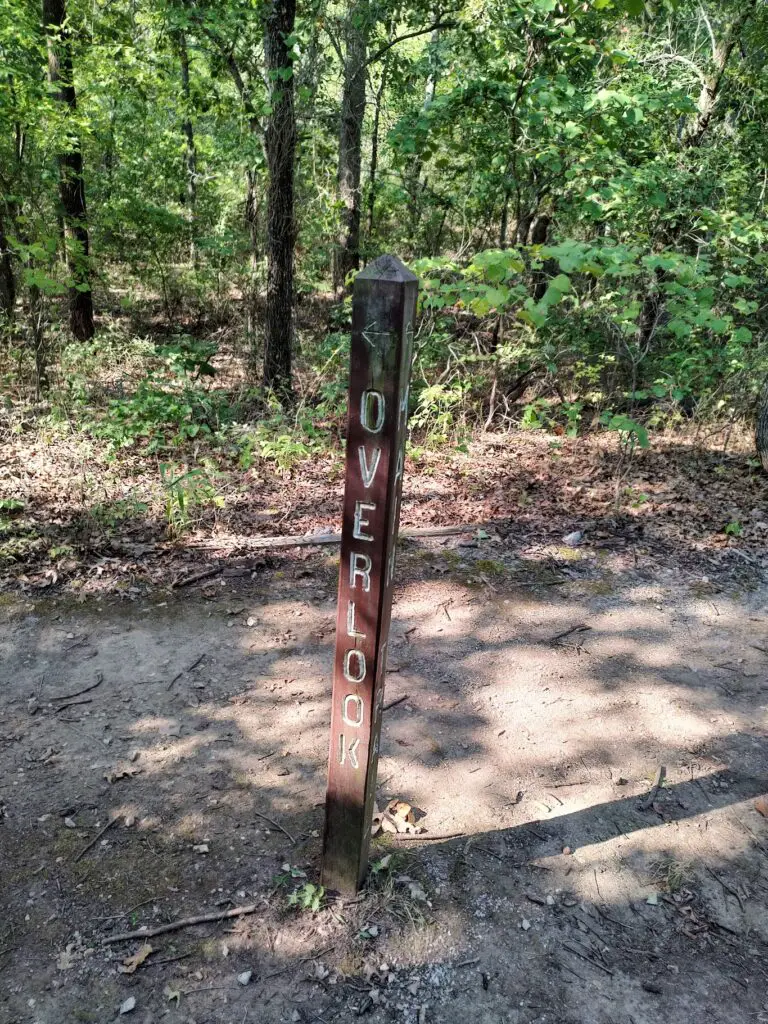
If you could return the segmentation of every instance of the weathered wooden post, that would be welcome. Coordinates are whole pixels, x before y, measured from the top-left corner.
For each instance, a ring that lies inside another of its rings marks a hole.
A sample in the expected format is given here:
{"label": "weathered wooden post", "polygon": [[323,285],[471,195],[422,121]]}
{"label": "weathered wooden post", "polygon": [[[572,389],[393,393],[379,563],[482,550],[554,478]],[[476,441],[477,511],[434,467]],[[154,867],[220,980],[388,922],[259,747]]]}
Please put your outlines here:
{"label": "weathered wooden post", "polygon": [[417,283],[416,277],[395,257],[384,255],[374,261],[354,279],[346,471],[332,701],[331,733],[322,876],[324,886],[343,892],[356,892],[366,873],[376,778],[403,468]]}

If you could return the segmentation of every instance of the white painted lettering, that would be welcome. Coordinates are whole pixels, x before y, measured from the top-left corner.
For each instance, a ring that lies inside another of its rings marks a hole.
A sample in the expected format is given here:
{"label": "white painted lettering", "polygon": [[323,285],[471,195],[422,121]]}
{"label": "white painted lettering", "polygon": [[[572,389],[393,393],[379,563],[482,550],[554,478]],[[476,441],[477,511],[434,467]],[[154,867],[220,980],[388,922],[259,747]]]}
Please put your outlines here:
{"label": "white painted lettering", "polygon": [[343,765],[348,758],[350,765],[353,769],[359,769],[359,764],[357,758],[357,751],[361,740],[355,739],[347,746],[346,736],[342,733],[339,738],[339,764]]}
{"label": "white painted lettering", "polygon": [[364,705],[362,700],[358,695],[352,694],[347,694],[344,699],[342,711],[342,716],[344,723],[352,727],[357,728],[362,725],[364,716]]}
{"label": "white painted lettering", "polygon": [[374,449],[372,455],[372,463],[369,467],[367,460],[367,454],[364,446],[359,446],[359,459],[363,483],[366,488],[370,487],[375,477],[381,457],[381,448]]}
{"label": "white painted lettering", "polygon": [[[374,390],[367,390],[362,393],[360,415],[362,427],[370,433],[379,433],[383,427],[385,416],[385,398],[381,392]],[[375,419],[374,416],[374,405],[375,407]]]}
{"label": "white painted lettering", "polygon": [[350,558],[350,569],[349,584],[352,589],[356,589],[356,580],[359,576],[362,580],[362,588],[365,593],[370,591],[371,580],[370,576],[371,572],[372,564],[371,558],[365,554],[353,552]]}
{"label": "white painted lettering", "polygon": [[353,601],[348,601],[347,622],[347,635],[355,639],[361,639],[365,638],[365,634],[357,630],[355,621],[356,611],[356,607]]}
{"label": "white painted lettering", "polygon": [[402,478],[404,467],[404,446],[399,449],[397,459],[395,481],[395,485]]}
{"label": "white painted lettering", "polygon": [[401,416],[401,420],[407,419],[407,412],[409,400],[409,391],[410,385],[408,384],[403,390],[399,409]]}
{"label": "white painted lettering", "polygon": [[376,507],[376,503],[368,503],[357,500],[355,507],[353,533],[354,539],[368,541],[373,541],[374,539],[372,535],[363,532],[362,527],[369,525],[369,520],[363,517],[365,512],[375,511]]}
{"label": "white painted lettering", "polygon": [[[365,653],[357,649],[351,649],[345,653],[343,664],[343,673],[346,680],[352,683],[359,683],[365,678],[367,667]],[[355,662],[355,671],[353,674],[352,665],[352,660],[354,656]]]}
{"label": "white painted lettering", "polygon": [[396,556],[396,549],[393,547],[388,560],[387,573],[387,585],[391,583],[394,575]]}

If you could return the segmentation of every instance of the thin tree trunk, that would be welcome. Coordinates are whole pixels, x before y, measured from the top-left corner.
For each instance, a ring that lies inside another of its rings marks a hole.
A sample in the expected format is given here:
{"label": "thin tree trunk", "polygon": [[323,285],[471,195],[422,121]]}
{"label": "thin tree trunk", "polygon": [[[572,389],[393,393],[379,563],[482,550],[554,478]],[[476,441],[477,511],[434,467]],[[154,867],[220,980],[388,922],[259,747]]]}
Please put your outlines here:
{"label": "thin tree trunk", "polygon": [[13,269],[12,254],[8,240],[6,236],[2,208],[0,208],[0,313],[7,322],[12,322],[15,314],[16,287]]}
{"label": "thin tree trunk", "polygon": [[189,58],[185,31],[180,30],[177,35],[177,44],[180,62],[183,108],[182,129],[185,141],[186,199],[190,229],[190,260],[196,263],[195,222],[197,171],[197,158],[192,117],[192,106],[190,86]]}
{"label": "thin tree trunk", "polygon": [[[61,211],[64,222],[67,262],[72,280],[69,292],[70,324],[73,335],[80,340],[89,340],[94,334],[93,307],[89,267],[89,239],[87,223],[82,153],[80,146],[74,136],[73,126],[68,126],[68,130],[61,133],[66,143],[58,155]],[[48,62],[48,78],[57,101],[65,108],[65,122],[74,117],[76,107],[71,40],[67,23],[66,0],[43,0],[43,25],[47,38]]]}
{"label": "thin tree trunk", "polygon": [[367,232],[369,243],[374,231],[374,224],[378,166],[378,152],[381,105],[385,89],[389,66],[387,61],[383,67],[380,81],[375,98],[371,145],[371,156],[369,174],[368,205],[368,217]]}
{"label": "thin tree trunk", "polygon": [[263,382],[284,400],[290,396],[292,383],[291,372],[293,332],[293,282],[295,235],[294,202],[294,171],[296,139],[292,53],[286,41],[293,33],[295,18],[295,0],[272,0],[266,20],[264,40],[265,61],[270,91],[270,112],[265,134],[265,144],[269,173],[267,207],[267,283]]}
{"label": "thin tree trunk", "polygon": [[502,249],[506,248],[508,227],[509,211],[509,207],[511,196],[511,187],[508,185],[505,191],[501,219],[499,235],[499,247]]}
{"label": "thin tree trunk", "polygon": [[747,21],[757,7],[757,0],[747,0],[738,16],[728,25],[721,40],[713,48],[713,69],[704,82],[698,101],[698,113],[693,123],[691,130],[684,138],[684,146],[695,147],[700,145],[713,117],[729,61],[733,51],[738,42]]}
{"label": "thin tree trunk", "polygon": [[756,433],[755,437],[757,453],[760,458],[763,469],[768,473],[768,380],[766,380],[763,387],[757,406],[756,427]]}
{"label": "thin tree trunk", "polygon": [[[421,174],[423,166],[421,158],[417,156],[413,160],[407,173],[406,188],[409,198],[408,206],[411,223],[411,232],[414,237],[421,218],[422,211],[420,199],[426,188],[426,181],[421,182]],[[422,109],[426,111],[435,98],[438,81],[438,71],[433,67],[430,71],[426,81],[424,99]],[[432,28],[429,47],[433,49],[438,46],[440,38],[440,26]]]}
{"label": "thin tree trunk", "polygon": [[362,139],[366,100],[367,5],[354,6],[347,16],[345,28],[345,57],[342,92],[338,163],[338,187],[342,208],[342,220],[334,266],[334,287],[337,293],[342,291],[348,274],[359,268],[360,254],[361,190]]}
{"label": "thin tree trunk", "polygon": [[[556,260],[546,259],[540,270],[535,271],[532,276],[533,296],[536,301],[540,300],[546,292],[548,285],[548,280],[557,273],[558,264]],[[548,241],[551,218],[545,214],[537,217],[530,228],[531,245],[546,245]]]}
{"label": "thin tree trunk", "polygon": [[250,242],[250,273],[246,297],[246,333],[251,354],[251,361],[255,366],[256,360],[256,331],[258,298],[257,275],[260,251],[259,226],[259,205],[257,187],[258,182],[256,170],[249,168],[246,172],[246,178],[245,223]]}

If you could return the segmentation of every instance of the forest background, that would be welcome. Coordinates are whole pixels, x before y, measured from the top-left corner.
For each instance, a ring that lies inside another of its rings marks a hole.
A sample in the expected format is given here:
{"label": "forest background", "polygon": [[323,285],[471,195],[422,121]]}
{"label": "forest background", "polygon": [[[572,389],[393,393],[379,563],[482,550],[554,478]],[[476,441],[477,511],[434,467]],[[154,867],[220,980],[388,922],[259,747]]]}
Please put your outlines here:
{"label": "forest background", "polygon": [[[8,469],[1,484],[5,564],[40,556],[61,565],[87,537],[111,535],[156,515],[173,538],[243,502],[259,474],[289,475],[297,467],[329,458],[338,481],[346,407],[350,283],[356,269],[382,252],[395,252],[421,276],[421,300],[411,396],[411,466],[428,470],[431,455],[464,454],[481,431],[538,430],[548,433],[554,459],[563,445],[607,436],[618,446],[612,511],[651,500],[627,482],[626,466],[638,452],[674,431],[728,442],[751,420],[768,365],[765,289],[768,96],[764,72],[768,42],[768,6],[759,0],[700,3],[689,0],[452,0],[440,6],[418,0],[298,1],[84,0],[3,0],[0,21],[0,277],[2,432],[24,471]],[[81,531],[61,542],[41,528],[28,480],[36,472],[41,495],[74,474],[57,511]],[[731,539],[743,531],[742,513],[720,517]],[[741,468],[756,482],[760,462],[744,457]],[[46,484],[32,464],[48,464]]]}

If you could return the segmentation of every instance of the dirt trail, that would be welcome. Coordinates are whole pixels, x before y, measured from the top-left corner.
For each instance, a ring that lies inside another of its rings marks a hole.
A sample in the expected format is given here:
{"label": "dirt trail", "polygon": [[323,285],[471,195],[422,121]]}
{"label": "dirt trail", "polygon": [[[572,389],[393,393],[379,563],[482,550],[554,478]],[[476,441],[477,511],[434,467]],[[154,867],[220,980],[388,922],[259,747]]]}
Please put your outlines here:
{"label": "dirt trail", "polygon": [[[327,552],[243,578],[208,581],[182,595],[158,590],[124,603],[5,600],[1,633],[0,818],[0,1020],[20,1024],[117,1020],[120,1006],[135,998],[127,1021],[349,1021],[364,1013],[373,1021],[639,1024],[768,1021],[768,821],[754,807],[768,785],[768,589],[721,592],[711,582],[687,577],[675,567],[636,570],[629,564],[575,563],[557,579],[499,542],[489,552],[452,539],[411,547],[403,563],[394,612],[387,700],[409,697],[386,713],[379,776],[380,805],[396,795],[423,810],[424,839],[377,839],[373,859],[396,852],[360,902],[332,901],[317,914],[288,909],[286,896],[303,878],[277,887],[284,863],[317,878],[326,765],[336,568]],[[142,942],[101,946],[100,938],[127,929],[255,901],[258,914],[158,936],[148,960],[131,975],[117,969]],[[661,765],[667,777],[652,800],[646,799]],[[112,816],[120,820],[85,850]]]}

